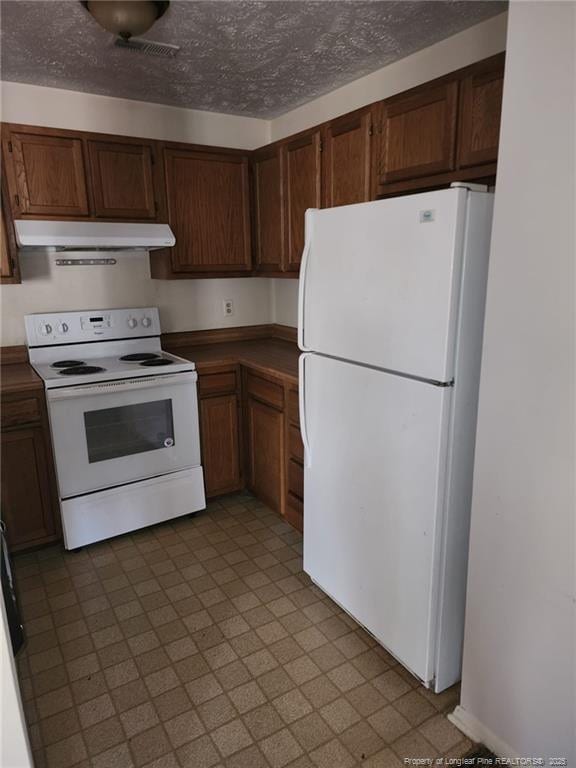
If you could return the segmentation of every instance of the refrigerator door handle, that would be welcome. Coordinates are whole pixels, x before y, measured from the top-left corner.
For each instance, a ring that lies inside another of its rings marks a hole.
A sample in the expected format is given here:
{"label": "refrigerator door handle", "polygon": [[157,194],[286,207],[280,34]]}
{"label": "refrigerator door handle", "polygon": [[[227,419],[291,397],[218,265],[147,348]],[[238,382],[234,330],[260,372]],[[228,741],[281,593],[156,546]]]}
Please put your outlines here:
{"label": "refrigerator door handle", "polygon": [[310,445],[308,437],[305,402],[305,363],[307,358],[311,357],[311,353],[303,353],[299,359],[299,412],[301,436],[304,448],[304,467],[311,467],[311,454]]}
{"label": "refrigerator door handle", "polygon": [[306,276],[311,247],[312,235],[312,220],[313,215],[317,209],[307,209],[305,215],[305,243],[302,256],[300,272],[298,302],[298,346],[302,351],[307,352],[312,351],[304,345],[304,329],[305,313],[304,309]]}

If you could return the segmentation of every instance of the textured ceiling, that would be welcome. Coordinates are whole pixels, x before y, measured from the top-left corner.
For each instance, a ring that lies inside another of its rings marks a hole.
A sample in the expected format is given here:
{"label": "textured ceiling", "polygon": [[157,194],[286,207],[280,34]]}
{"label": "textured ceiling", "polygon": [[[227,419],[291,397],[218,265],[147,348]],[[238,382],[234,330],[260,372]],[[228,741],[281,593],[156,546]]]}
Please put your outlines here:
{"label": "textured ceiling", "polygon": [[1,79],[219,112],[271,118],[505,10],[506,2],[416,0],[395,2],[352,0],[318,0],[301,2],[238,0],[173,0],[169,9],[145,37],[182,46],[176,59],[154,57],[113,47],[113,36],[101,29],[76,0],[2,0],[1,5]]}

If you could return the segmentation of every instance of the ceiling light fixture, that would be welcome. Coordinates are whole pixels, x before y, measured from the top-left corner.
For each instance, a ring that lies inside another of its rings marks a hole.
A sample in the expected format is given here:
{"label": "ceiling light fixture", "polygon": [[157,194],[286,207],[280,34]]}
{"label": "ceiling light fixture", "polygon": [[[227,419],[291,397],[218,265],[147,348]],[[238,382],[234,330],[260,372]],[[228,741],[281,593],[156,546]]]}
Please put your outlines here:
{"label": "ceiling light fixture", "polygon": [[146,33],[159,18],[164,15],[169,5],[169,1],[159,2],[152,0],[81,0],[81,3],[97,22],[106,30],[126,40],[132,37]]}

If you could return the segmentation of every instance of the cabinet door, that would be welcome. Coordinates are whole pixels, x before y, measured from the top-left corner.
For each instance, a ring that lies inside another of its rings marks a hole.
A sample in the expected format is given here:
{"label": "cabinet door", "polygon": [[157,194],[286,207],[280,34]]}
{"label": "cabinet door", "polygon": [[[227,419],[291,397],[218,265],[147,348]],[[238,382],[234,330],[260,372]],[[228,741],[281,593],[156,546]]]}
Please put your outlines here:
{"label": "cabinet door", "polygon": [[29,427],[3,432],[1,438],[2,447],[1,488],[2,520],[6,523],[8,540],[11,550],[31,546],[55,535],[56,529],[51,502],[51,491],[49,477],[49,457],[44,440],[44,432],[42,427]]}
{"label": "cabinet door", "polygon": [[237,490],[242,484],[240,467],[238,401],[236,394],[200,399],[200,420],[202,455],[206,492],[208,497]]}
{"label": "cabinet door", "polygon": [[154,189],[152,164],[153,160],[153,149],[151,144],[141,143],[121,143],[88,140],[88,146],[94,202],[94,214],[99,217],[131,219],[154,219],[156,215],[156,205]]}
{"label": "cabinet door", "polygon": [[273,509],[280,512],[282,508],[283,476],[283,458],[284,422],[283,413],[253,398],[247,398],[247,438],[248,484],[254,494]]}
{"label": "cabinet door", "polygon": [[284,150],[280,147],[258,151],[253,159],[255,247],[255,257],[256,267],[259,272],[278,272],[284,269],[284,215],[283,200]]}
{"label": "cabinet door", "polygon": [[387,100],[384,105],[382,135],[381,183],[410,179],[451,171],[455,166],[455,146],[458,84],[456,80],[442,85],[433,86]]}
{"label": "cabinet door", "polygon": [[497,161],[504,73],[504,64],[502,56],[482,63],[462,81],[460,103],[460,125],[458,158],[460,168],[491,163]]}
{"label": "cabinet door", "polygon": [[330,122],[324,128],[323,156],[322,161],[324,177],[323,182],[323,207],[330,207],[365,202],[371,200],[371,174],[372,110],[368,109],[355,112]]}
{"label": "cabinet door", "polygon": [[89,215],[89,210],[82,142],[79,138],[29,133],[10,133],[9,144],[9,154],[13,156],[14,176],[18,198],[17,206],[21,214],[56,217],[84,217]]}
{"label": "cabinet door", "polygon": [[305,236],[304,221],[305,211],[309,208],[319,208],[321,204],[321,136],[319,128],[284,145],[286,156],[285,193],[286,219],[286,254],[288,271],[299,271]]}
{"label": "cabinet door", "polygon": [[0,196],[0,282],[5,283],[13,283],[20,282],[17,249],[11,214],[6,202],[7,197],[3,192]]}
{"label": "cabinet door", "polygon": [[251,270],[249,199],[248,159],[243,155],[207,153],[184,150],[165,149],[165,162],[169,220],[176,238],[176,244],[172,250],[172,267],[175,272],[193,273],[214,272],[241,272]]}

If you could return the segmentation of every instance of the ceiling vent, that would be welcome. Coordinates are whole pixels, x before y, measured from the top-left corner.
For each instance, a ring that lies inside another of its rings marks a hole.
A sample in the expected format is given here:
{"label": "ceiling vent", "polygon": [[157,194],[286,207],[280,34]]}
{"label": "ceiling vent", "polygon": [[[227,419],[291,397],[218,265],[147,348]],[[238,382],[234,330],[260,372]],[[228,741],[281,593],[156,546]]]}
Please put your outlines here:
{"label": "ceiling vent", "polygon": [[180,50],[180,46],[164,43],[152,41],[141,38],[132,37],[128,39],[117,37],[115,40],[114,45],[120,48],[127,49],[134,51],[138,51],[147,55],[151,55],[174,58]]}

